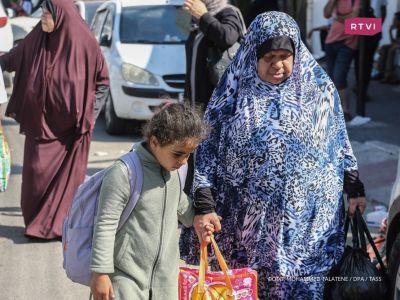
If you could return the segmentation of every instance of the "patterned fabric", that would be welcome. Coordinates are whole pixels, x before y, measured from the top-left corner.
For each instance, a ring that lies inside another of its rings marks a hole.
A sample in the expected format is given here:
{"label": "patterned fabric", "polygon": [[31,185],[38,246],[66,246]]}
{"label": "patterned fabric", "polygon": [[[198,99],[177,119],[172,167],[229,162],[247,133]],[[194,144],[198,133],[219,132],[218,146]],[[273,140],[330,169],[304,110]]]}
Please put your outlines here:
{"label": "patterned fabric", "polygon": [[[231,268],[247,266],[257,269],[263,269],[271,276],[310,276],[328,271],[342,255],[344,246],[343,226],[344,222],[343,183],[344,170],[354,170],[358,168],[348,138],[337,90],[326,73],[318,64],[301,41],[299,29],[294,20],[286,14],[278,12],[268,12],[258,16],[251,25],[243,43],[236,56],[214,92],[205,115],[206,122],[213,128],[212,134],[198,148],[193,190],[204,187],[210,187],[217,205],[216,212],[222,216],[222,231],[216,235],[217,241]],[[295,55],[292,75],[278,86],[262,81],[257,74],[257,50],[266,40],[278,36],[288,36],[294,41]],[[190,229],[184,229],[181,242],[182,258],[193,264],[198,263],[198,240]],[[260,278],[260,294],[269,296],[261,299],[276,299],[280,297],[274,289],[266,291],[261,289],[267,286],[266,278]],[[279,299],[294,299],[289,292]]]}
{"label": "patterned fabric", "polygon": [[259,288],[258,295],[260,300],[290,299],[291,300],[314,300],[323,299],[324,287],[324,281],[328,277],[328,272],[326,272],[300,278],[288,278],[288,280],[280,280],[283,278],[271,276],[269,270],[262,268],[258,270],[258,277],[264,279],[259,281]]}

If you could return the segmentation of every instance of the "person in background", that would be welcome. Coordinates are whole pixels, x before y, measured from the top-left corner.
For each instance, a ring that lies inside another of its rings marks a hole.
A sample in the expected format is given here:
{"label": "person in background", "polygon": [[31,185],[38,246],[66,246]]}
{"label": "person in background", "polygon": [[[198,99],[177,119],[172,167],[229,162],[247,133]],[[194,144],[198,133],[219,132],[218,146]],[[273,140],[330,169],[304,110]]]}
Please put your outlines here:
{"label": "person in background", "polygon": [[28,0],[11,0],[10,3],[10,7],[15,11],[15,15],[18,16],[28,16],[32,11],[32,3]]}
{"label": "person in background", "polygon": [[270,11],[278,11],[280,10],[278,2],[278,0],[267,0],[269,1],[263,0],[254,0],[250,5],[249,11],[247,15],[246,21],[246,25],[249,26],[251,23],[259,14]]}
{"label": "person in background", "polygon": [[352,119],[349,109],[347,90],[348,83],[347,79],[350,67],[356,51],[358,47],[358,39],[356,35],[346,35],[344,31],[345,30],[344,21],[349,18],[353,18],[359,16],[361,0],[328,0],[328,1],[324,8],[324,14],[325,18],[333,18],[328,35],[325,41],[325,49],[327,65],[327,70],[328,74],[332,79],[339,93],[346,122]]}
{"label": "person in background", "polygon": [[15,71],[14,88],[5,115],[16,120],[20,126],[20,133],[25,135],[25,140],[22,179],[21,208],[25,224],[25,236],[46,239],[60,238],[62,231],[62,225],[76,190],[85,178],[91,137],[97,115],[108,93],[109,78],[107,66],[98,44],[87,26],[78,13],[72,0],[47,0],[42,3],[43,13],[41,21],[18,45],[0,57],[0,67],[9,72]]}
{"label": "person in background", "polygon": [[[378,67],[377,65],[378,73],[371,79],[376,80],[381,79],[381,83],[387,83],[394,84],[399,82],[395,75],[395,62],[394,62],[396,55],[400,48],[400,12],[396,12],[394,15],[393,22],[389,30],[389,34],[391,43],[380,47],[379,54]],[[396,31],[395,35],[393,35],[393,31]]]}
{"label": "person in background", "polygon": [[[209,136],[198,147],[193,188],[195,215],[193,226],[200,236],[205,224],[213,223],[216,233],[215,237],[231,268],[251,267],[259,273],[259,299],[307,299],[322,300],[325,276],[343,255],[345,241],[344,226],[345,214],[344,191],[348,196],[348,215],[353,216],[357,205],[363,213],[365,208],[364,187],[358,176],[357,165],[347,133],[338,93],[332,81],[301,41],[300,30],[293,18],[281,12],[269,12],[260,15],[254,20],[238,53],[216,88],[205,114],[205,121],[212,128]],[[190,228],[184,228],[181,237],[181,256],[188,264],[197,264],[199,259],[198,237]],[[211,267],[218,266],[213,259]]]}
{"label": "person in background", "polygon": [[227,0],[185,0],[184,7],[192,16],[193,23],[191,32],[186,42],[186,76],[184,97],[189,100],[193,104],[201,105],[204,111],[207,105],[215,86],[212,83],[208,75],[207,63],[208,49],[216,46],[222,50],[226,50],[234,44],[240,39],[242,30],[242,23],[238,14],[238,9],[227,4]]}
{"label": "person in background", "polygon": [[[215,87],[211,80],[209,70],[207,64],[209,52],[213,47],[217,47],[222,50],[226,50],[240,40],[243,28],[240,12],[236,7],[227,4],[227,0],[185,0],[184,7],[192,16],[192,30],[186,42],[186,76],[185,83],[184,98],[190,101],[193,106],[200,105],[204,111],[207,106],[212,93]],[[194,162],[193,156],[191,156],[188,163],[189,168],[186,183],[185,192],[189,194],[192,185]]]}
{"label": "person in background", "polygon": [[[378,49],[379,43],[382,37],[382,33],[380,31],[379,33],[371,36],[365,36],[365,48],[363,66],[363,81],[362,85],[365,91],[365,101],[369,101],[371,100],[367,92],[369,85],[371,77],[371,73],[373,68],[375,52]],[[386,12],[387,0],[370,0],[370,9],[367,17],[378,18],[382,18],[382,25],[385,20],[387,11]],[[359,85],[359,51],[356,52],[355,59],[355,69],[356,81]],[[357,84],[353,89],[354,92],[357,92]],[[369,0],[366,2],[369,3]]]}
{"label": "person in background", "polygon": [[[100,191],[98,211],[94,231],[91,267],[92,275],[91,290],[95,300],[106,300],[112,298],[116,300],[163,299],[178,299],[179,240],[178,220],[187,226],[192,226],[194,214],[192,203],[188,197],[182,190],[178,169],[186,164],[188,158],[207,133],[207,129],[198,113],[185,104],[167,104],[160,112],[156,113],[143,129],[144,142],[135,145],[135,150],[142,164],[143,170],[143,184],[140,197],[131,215],[118,232],[116,232],[122,211],[131,194],[127,166],[121,161],[116,161],[104,177]],[[201,239],[212,234],[213,230],[212,225],[202,228]]]}
{"label": "person in background", "polygon": [[27,15],[30,15],[32,12],[33,7],[32,4],[31,0],[23,0],[21,6],[23,10],[24,10]]}

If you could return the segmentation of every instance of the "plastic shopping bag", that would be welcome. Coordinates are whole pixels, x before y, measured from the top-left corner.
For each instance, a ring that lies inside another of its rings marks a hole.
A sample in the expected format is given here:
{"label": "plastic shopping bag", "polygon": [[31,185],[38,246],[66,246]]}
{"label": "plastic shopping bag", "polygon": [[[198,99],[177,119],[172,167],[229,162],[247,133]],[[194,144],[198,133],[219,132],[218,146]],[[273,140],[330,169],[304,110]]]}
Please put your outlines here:
{"label": "plastic shopping bag", "polygon": [[207,271],[208,267],[208,262],[207,245],[204,243],[201,244],[200,257],[200,265],[199,269],[183,267],[180,268],[179,281],[179,300],[230,300],[238,299],[247,300],[258,300],[257,289],[257,272],[249,268],[245,268],[229,270],[227,265],[213,237],[211,241],[219,264],[222,271],[215,272]]}
{"label": "plastic shopping bag", "polygon": [[[331,271],[328,276],[330,278],[340,278],[340,280],[334,280],[326,282],[324,293],[324,300],[371,300],[386,299],[386,295],[388,291],[388,282],[386,276],[386,269],[379,253],[375,246],[365,222],[362,217],[360,212],[357,207],[355,218],[351,222],[348,216],[346,221],[345,230],[347,235],[349,223],[352,230],[353,240],[353,246],[347,246],[341,259],[335,267]],[[367,253],[365,235],[366,235],[375,253],[377,259],[381,267],[379,271],[371,261]]]}

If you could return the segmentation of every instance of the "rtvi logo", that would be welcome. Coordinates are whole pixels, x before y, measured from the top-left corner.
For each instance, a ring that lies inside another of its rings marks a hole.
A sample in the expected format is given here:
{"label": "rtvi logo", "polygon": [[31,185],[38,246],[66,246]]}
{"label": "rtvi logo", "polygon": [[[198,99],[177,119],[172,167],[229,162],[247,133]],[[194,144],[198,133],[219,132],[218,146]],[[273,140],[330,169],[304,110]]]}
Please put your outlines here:
{"label": "rtvi logo", "polygon": [[382,22],[381,18],[351,18],[345,20],[345,34],[354,35],[364,35],[371,36],[381,32],[382,26]]}

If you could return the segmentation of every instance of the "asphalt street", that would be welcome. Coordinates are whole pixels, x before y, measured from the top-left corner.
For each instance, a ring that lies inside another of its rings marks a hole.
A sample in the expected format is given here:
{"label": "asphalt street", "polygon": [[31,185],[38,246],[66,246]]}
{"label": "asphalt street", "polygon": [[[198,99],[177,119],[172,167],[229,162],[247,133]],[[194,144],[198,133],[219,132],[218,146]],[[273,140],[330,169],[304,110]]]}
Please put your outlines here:
{"label": "asphalt street", "polygon": [[[89,299],[89,288],[71,282],[66,276],[62,267],[62,249],[60,241],[46,242],[24,238],[24,226],[19,202],[21,181],[24,137],[19,134],[19,126],[11,119],[3,117],[2,123],[5,134],[10,146],[12,159],[12,173],[7,191],[0,194],[0,299],[5,300],[72,300]],[[89,159],[88,173],[91,174],[109,165],[123,153],[129,150],[133,143],[139,139],[128,135],[117,137],[112,137],[105,133],[104,126],[104,121],[101,117],[96,124]],[[4,107],[1,108],[3,116]]]}

